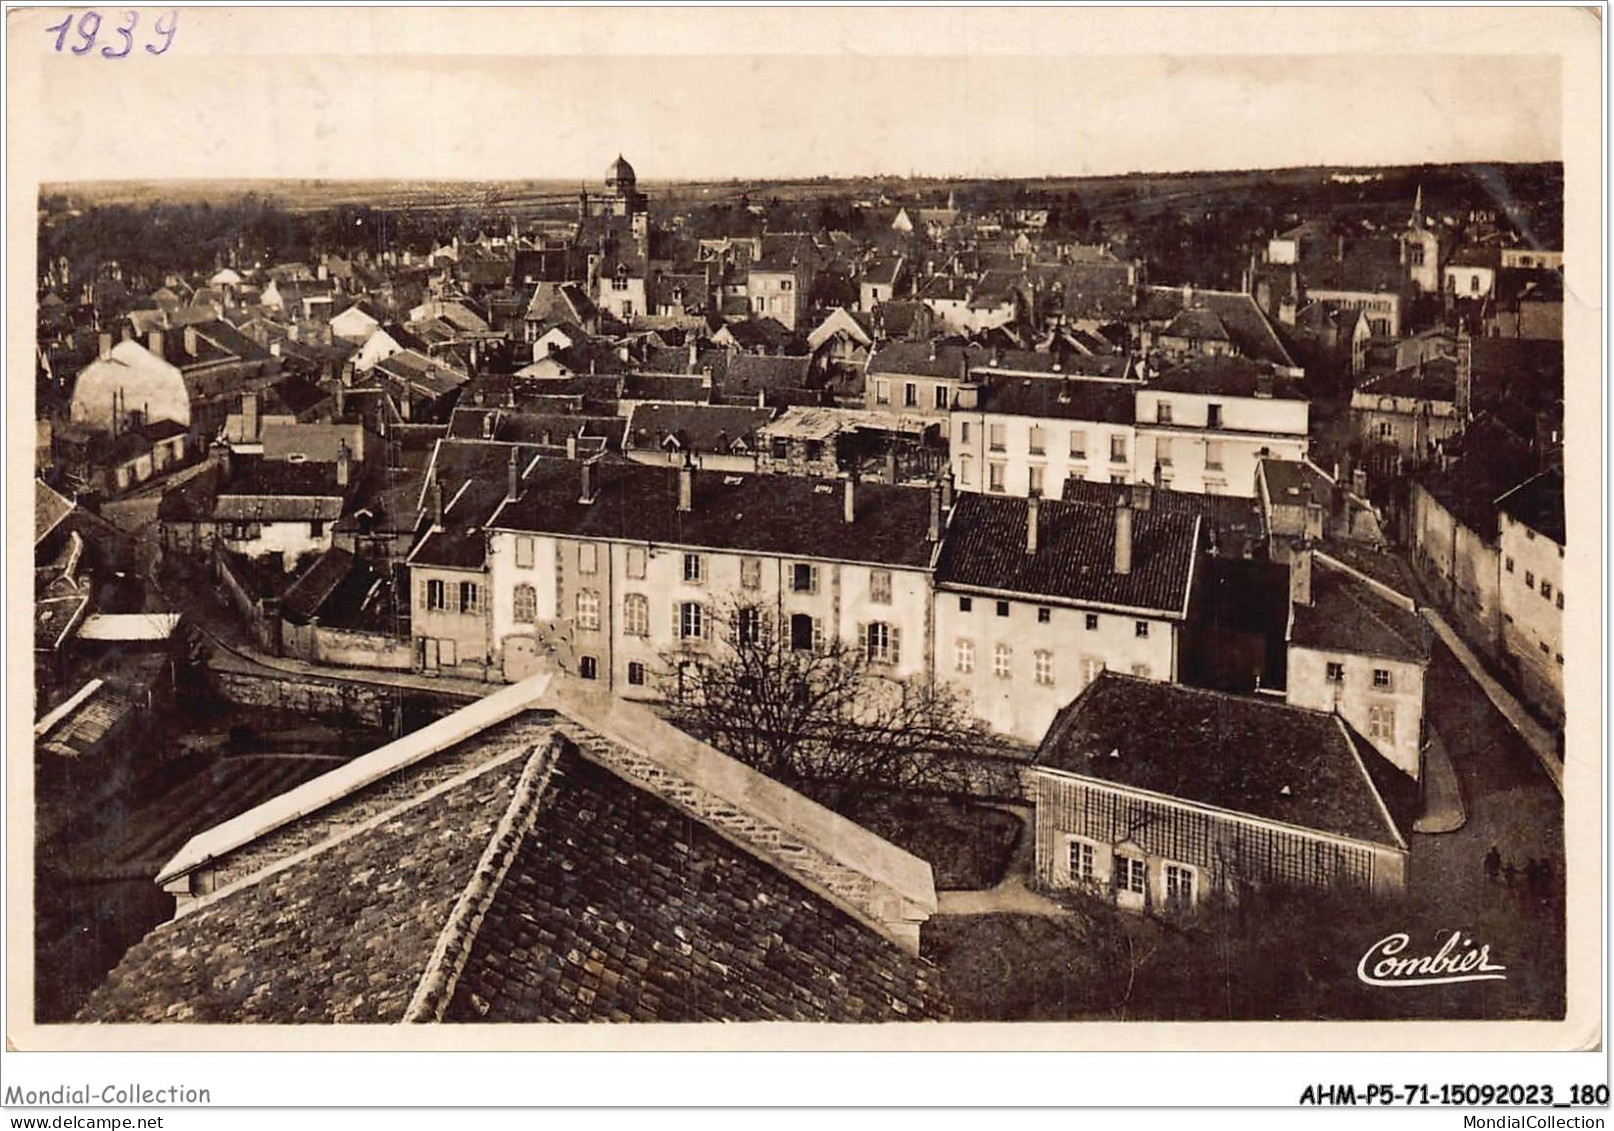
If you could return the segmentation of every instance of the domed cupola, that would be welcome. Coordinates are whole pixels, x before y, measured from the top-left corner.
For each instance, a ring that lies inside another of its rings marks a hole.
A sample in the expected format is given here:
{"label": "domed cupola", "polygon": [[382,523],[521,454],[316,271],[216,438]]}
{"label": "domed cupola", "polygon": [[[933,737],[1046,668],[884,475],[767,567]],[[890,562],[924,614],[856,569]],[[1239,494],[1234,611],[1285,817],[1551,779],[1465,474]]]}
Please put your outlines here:
{"label": "domed cupola", "polygon": [[609,166],[606,174],[605,183],[608,190],[614,192],[630,192],[636,187],[636,175],[632,166],[619,154],[616,160]]}

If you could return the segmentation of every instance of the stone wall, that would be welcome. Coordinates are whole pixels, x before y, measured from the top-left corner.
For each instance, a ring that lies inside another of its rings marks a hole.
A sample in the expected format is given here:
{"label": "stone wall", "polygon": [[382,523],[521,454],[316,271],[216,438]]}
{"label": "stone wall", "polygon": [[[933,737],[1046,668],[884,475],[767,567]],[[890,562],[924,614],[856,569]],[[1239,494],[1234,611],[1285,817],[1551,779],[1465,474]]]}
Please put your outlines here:
{"label": "stone wall", "polygon": [[359,683],[292,676],[213,670],[211,680],[215,691],[227,701],[238,705],[296,712],[324,718],[346,718],[369,727],[386,728],[393,723],[393,688]]}

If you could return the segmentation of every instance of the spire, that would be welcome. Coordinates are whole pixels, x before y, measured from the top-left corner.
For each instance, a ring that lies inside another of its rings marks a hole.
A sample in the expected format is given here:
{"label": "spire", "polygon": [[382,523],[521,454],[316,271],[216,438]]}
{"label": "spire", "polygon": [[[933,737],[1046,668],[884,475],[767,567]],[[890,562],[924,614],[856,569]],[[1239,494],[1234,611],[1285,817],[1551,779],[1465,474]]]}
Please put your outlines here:
{"label": "spire", "polygon": [[1409,226],[1416,227],[1421,227],[1423,222],[1422,191],[1421,181],[1417,187],[1415,195],[1415,200],[1409,224]]}

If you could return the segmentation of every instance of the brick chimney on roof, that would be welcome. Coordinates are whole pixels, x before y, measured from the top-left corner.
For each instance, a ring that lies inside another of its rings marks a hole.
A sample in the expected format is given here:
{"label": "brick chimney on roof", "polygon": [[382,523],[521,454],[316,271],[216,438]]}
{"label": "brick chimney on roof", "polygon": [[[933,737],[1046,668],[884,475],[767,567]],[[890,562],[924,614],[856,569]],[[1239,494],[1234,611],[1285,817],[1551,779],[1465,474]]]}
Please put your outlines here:
{"label": "brick chimney on roof", "polygon": [[1027,498],[1026,551],[1027,555],[1036,555],[1038,548],[1038,540],[1040,520],[1040,496],[1033,494]]}
{"label": "brick chimney on roof", "polygon": [[844,480],[843,501],[843,516],[845,524],[851,524],[855,522],[856,514],[856,498],[857,482],[855,474],[849,476]]}
{"label": "brick chimney on roof", "polygon": [[520,469],[518,455],[519,449],[512,447],[507,464],[507,485],[506,500],[513,501],[519,497],[519,491]]}
{"label": "brick chimney on roof", "polygon": [[1114,509],[1114,572],[1119,575],[1129,575],[1132,569],[1133,547],[1133,512],[1129,497],[1123,492],[1117,497]]}

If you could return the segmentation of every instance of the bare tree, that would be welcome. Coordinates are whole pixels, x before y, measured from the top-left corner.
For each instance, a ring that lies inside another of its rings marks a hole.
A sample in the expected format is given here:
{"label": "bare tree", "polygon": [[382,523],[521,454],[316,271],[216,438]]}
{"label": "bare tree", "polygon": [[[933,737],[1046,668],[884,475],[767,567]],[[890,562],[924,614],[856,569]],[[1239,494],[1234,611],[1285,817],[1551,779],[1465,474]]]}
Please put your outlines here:
{"label": "bare tree", "polygon": [[991,737],[951,686],[913,678],[896,678],[869,640],[793,640],[767,608],[736,601],[714,613],[695,646],[663,654],[663,688],[671,716],[681,726],[769,776],[845,805],[871,786],[959,792],[965,787],[967,771],[961,759],[995,750]]}

